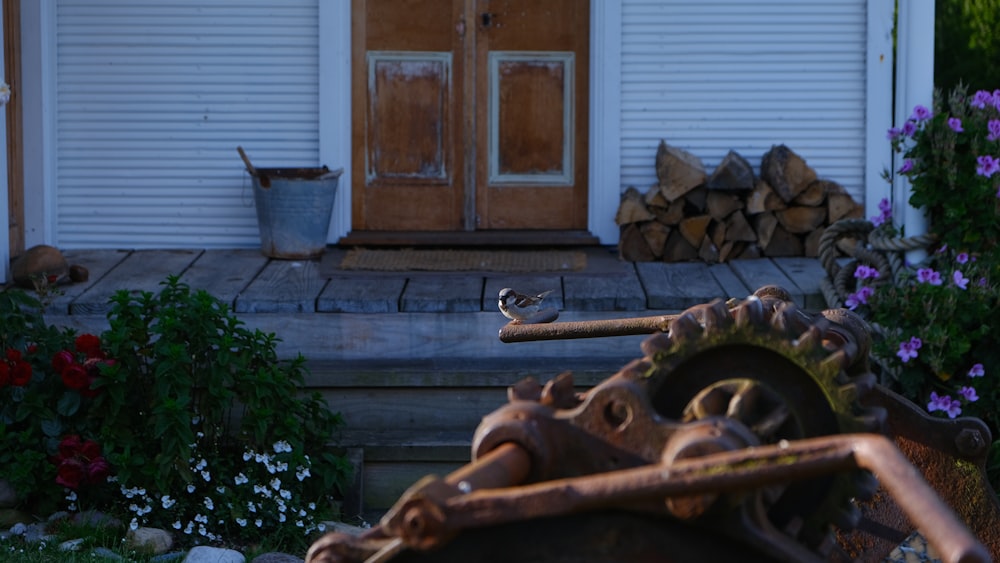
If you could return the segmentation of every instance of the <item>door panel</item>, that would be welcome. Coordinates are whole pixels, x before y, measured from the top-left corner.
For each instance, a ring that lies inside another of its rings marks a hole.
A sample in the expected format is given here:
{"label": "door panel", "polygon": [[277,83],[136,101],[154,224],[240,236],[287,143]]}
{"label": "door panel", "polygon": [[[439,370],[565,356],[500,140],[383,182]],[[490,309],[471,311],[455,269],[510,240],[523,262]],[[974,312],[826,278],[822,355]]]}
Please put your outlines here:
{"label": "door panel", "polygon": [[585,229],[587,218],[587,111],[589,43],[589,2],[585,0],[479,0],[484,16],[477,23],[477,69],[487,69],[477,75],[477,89],[490,92],[488,103],[477,106],[477,142],[484,156],[477,164],[476,199],[478,226],[483,229]]}
{"label": "door panel", "polygon": [[352,201],[352,219],[354,230],[397,231],[458,231],[479,229],[585,229],[587,213],[586,143],[589,0],[411,0],[353,0],[352,134],[354,143]]}

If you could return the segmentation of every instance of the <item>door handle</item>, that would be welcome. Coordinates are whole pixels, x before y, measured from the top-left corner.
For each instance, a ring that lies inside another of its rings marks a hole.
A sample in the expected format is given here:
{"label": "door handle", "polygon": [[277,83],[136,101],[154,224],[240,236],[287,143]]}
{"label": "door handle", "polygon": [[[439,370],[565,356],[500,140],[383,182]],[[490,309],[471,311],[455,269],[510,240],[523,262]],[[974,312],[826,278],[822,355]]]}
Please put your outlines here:
{"label": "door handle", "polygon": [[493,14],[487,12],[481,13],[481,21],[483,27],[488,27],[491,25]]}

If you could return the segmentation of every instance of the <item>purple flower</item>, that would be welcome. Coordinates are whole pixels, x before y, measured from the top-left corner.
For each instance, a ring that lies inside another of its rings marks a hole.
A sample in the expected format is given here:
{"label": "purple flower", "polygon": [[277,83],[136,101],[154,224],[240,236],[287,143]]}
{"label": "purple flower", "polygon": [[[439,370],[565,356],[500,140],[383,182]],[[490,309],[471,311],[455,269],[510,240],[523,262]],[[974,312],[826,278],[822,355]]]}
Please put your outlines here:
{"label": "purple flower", "polygon": [[955,270],[953,273],[952,278],[954,285],[963,290],[966,290],[970,279],[965,278],[960,270]]}
{"label": "purple flower", "polygon": [[933,269],[927,268],[920,268],[917,273],[917,280],[921,283],[928,283],[931,285],[938,286],[942,284],[942,281],[939,273]]}
{"label": "purple flower", "polygon": [[959,389],[958,393],[963,397],[969,402],[976,402],[979,398],[975,388],[970,386],[964,386]]}
{"label": "purple flower", "polygon": [[[918,355],[917,350],[922,343],[914,337],[911,341],[905,341],[900,343],[897,355],[903,363],[907,363],[911,359],[915,359]],[[918,345],[914,346],[913,342],[914,338],[917,341]]]}
{"label": "purple flower", "polygon": [[992,96],[992,100],[993,104],[996,109],[1000,110],[1000,89],[997,89],[993,91]]}
{"label": "purple flower", "polygon": [[1000,119],[992,119],[988,121],[988,134],[987,139],[990,141],[995,141],[1000,139]]}
{"label": "purple flower", "polygon": [[960,252],[956,257],[956,262],[960,264],[965,264],[967,263],[969,259],[969,255],[965,252]]}
{"label": "purple flower", "polygon": [[917,131],[917,127],[916,122],[910,120],[905,122],[902,128],[902,134],[909,137],[914,135]]}
{"label": "purple flower", "polygon": [[988,178],[1000,170],[1000,159],[996,159],[990,155],[984,155],[977,158],[977,167],[976,171],[977,175],[984,176]]}
{"label": "purple flower", "polygon": [[901,129],[896,127],[892,127],[887,132],[887,139],[891,141],[896,139],[902,135],[903,133]]}
{"label": "purple flower", "polygon": [[913,113],[910,119],[916,121],[921,121],[930,118],[932,114],[930,110],[926,107],[922,105],[916,105],[914,108]]}
{"label": "purple flower", "polygon": [[954,132],[959,133],[964,131],[962,124],[961,119],[952,117],[947,120],[948,125]]}
{"label": "purple flower", "polygon": [[983,377],[985,373],[982,363],[975,363],[971,368],[968,373],[968,377],[973,378],[979,377]]}
{"label": "purple flower", "polygon": [[849,309],[853,310],[860,305],[868,303],[868,299],[874,294],[874,289],[868,286],[862,286],[858,291],[848,296],[845,302]]}
{"label": "purple flower", "polygon": [[891,203],[888,198],[883,198],[879,201],[878,206],[879,210],[885,213],[891,213],[892,208]]}
{"label": "purple flower", "polygon": [[984,109],[986,105],[990,105],[994,103],[994,96],[989,91],[981,90],[975,93],[970,103],[971,106],[981,109]]}
{"label": "purple flower", "polygon": [[938,411],[945,412],[950,418],[954,418],[961,414],[961,403],[948,395],[938,396],[936,392],[931,392],[930,401],[927,406],[928,413]]}
{"label": "purple flower", "polygon": [[898,173],[904,174],[908,172],[913,169],[914,163],[912,159],[904,159],[902,166],[899,168]]}
{"label": "purple flower", "polygon": [[854,277],[858,279],[872,279],[877,278],[881,275],[877,268],[871,267],[860,263],[857,267],[854,273]]}
{"label": "purple flower", "polygon": [[920,349],[922,346],[922,341],[920,338],[916,337],[911,337],[909,344],[914,350]]}

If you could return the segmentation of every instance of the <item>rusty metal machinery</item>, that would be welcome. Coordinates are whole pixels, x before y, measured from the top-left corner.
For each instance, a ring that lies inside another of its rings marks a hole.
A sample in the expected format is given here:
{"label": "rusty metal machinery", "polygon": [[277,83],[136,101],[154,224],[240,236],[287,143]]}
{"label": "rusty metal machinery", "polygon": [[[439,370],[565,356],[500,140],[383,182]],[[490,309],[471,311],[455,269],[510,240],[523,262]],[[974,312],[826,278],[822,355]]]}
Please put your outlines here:
{"label": "rusty metal machinery", "polygon": [[[992,537],[1000,527],[1000,508],[983,474],[989,431],[978,419],[933,420],[910,403],[877,385],[868,365],[870,338],[864,321],[843,309],[811,314],[798,309],[782,289],[768,286],[741,302],[712,302],[669,316],[590,323],[510,324],[501,331],[501,340],[512,341],[651,333],[642,346],[643,356],[585,393],[576,390],[570,374],[561,374],[544,385],[528,378],[509,388],[510,402],[484,418],[473,438],[473,461],[445,478],[427,477],[409,489],[376,527],[361,535],[327,534],[313,545],[306,559],[311,562],[534,561],[542,562],[681,561],[879,561],[910,532],[917,528],[944,561],[990,561],[998,548]],[[914,464],[941,467],[940,480],[959,483],[944,491],[915,468]]]}

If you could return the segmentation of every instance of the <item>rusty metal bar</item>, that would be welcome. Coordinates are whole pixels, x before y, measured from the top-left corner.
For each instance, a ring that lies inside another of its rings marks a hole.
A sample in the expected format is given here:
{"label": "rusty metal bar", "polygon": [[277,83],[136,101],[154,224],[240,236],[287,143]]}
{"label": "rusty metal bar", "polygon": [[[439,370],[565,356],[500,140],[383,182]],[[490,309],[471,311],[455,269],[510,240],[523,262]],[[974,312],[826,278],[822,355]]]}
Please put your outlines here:
{"label": "rusty metal bar", "polygon": [[680,315],[662,315],[658,316],[586,321],[574,321],[536,324],[524,324],[508,323],[499,330],[499,339],[506,343],[553,340],[641,335],[667,331],[671,322]]}
{"label": "rusty metal bar", "polygon": [[[528,485],[512,489],[487,489],[449,498],[442,505],[417,507],[408,515],[416,520],[434,520],[434,525],[425,529],[433,535],[448,536],[464,529],[626,505],[630,502],[651,498],[739,490],[800,480],[840,471],[861,468],[873,471],[910,519],[948,563],[990,562],[990,554],[886,437],[872,434],[856,434],[816,438],[779,445],[744,449],[683,460],[669,466],[657,465]],[[431,540],[415,529],[403,538],[410,546]],[[435,518],[427,510],[437,513]]]}
{"label": "rusty metal bar", "polygon": [[516,486],[524,482],[531,470],[531,459],[528,451],[511,441],[500,445],[471,463],[464,466],[447,475],[444,481],[457,487],[467,493],[473,490]]}

